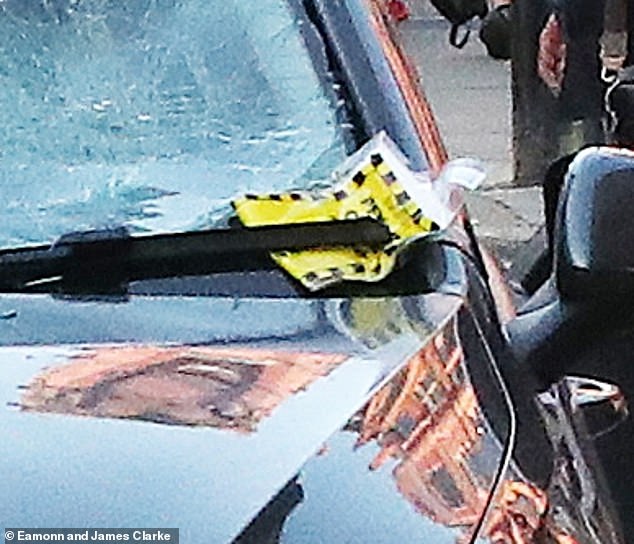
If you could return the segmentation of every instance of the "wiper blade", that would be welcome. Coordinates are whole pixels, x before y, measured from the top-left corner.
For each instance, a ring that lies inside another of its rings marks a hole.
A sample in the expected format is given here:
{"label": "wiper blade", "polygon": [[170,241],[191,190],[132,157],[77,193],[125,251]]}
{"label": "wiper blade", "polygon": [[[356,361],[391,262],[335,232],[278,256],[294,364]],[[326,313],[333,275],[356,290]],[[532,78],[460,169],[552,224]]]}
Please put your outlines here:
{"label": "wiper blade", "polygon": [[269,226],[216,229],[185,233],[131,236],[125,228],[74,233],[62,236],[58,241],[50,245],[0,250],[0,291],[28,291],[49,282],[93,284],[114,284],[136,280],[222,272],[271,268],[274,264],[269,257],[270,252],[337,246],[360,246],[370,248],[384,247],[391,240],[390,229],[372,219],[362,219]]}

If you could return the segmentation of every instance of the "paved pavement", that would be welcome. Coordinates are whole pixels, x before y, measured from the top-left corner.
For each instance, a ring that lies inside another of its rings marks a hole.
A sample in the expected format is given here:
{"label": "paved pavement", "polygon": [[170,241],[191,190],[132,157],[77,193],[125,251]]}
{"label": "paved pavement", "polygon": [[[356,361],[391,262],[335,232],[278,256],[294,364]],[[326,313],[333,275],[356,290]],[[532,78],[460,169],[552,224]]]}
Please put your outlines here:
{"label": "paved pavement", "polygon": [[490,59],[477,37],[477,30],[473,32],[468,44],[463,50],[454,49],[448,42],[449,25],[421,0],[411,0],[412,16],[398,25],[405,49],[416,64],[422,82],[422,86],[435,114],[451,158],[470,156],[483,160],[489,178],[482,188],[468,196],[468,204],[478,234],[492,246],[507,266],[543,223],[541,195],[538,187],[513,187],[510,68],[509,63]]}

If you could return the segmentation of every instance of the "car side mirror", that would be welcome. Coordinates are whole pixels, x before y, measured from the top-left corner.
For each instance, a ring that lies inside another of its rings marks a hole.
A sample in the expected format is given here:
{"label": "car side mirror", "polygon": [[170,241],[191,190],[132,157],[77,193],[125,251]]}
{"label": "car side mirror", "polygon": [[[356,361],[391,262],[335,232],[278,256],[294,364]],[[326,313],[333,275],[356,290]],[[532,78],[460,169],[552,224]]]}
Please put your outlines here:
{"label": "car side mirror", "polygon": [[581,151],[570,165],[559,202],[554,237],[555,271],[558,289],[563,299],[584,300],[605,300],[634,295],[634,153],[627,150],[603,147],[593,147]]}

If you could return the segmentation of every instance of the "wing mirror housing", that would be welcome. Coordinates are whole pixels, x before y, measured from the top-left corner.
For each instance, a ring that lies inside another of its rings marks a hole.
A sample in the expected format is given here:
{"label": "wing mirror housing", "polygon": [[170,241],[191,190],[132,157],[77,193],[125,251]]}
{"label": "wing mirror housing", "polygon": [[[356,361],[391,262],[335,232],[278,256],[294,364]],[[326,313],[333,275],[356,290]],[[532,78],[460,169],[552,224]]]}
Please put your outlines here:
{"label": "wing mirror housing", "polygon": [[558,290],[564,300],[611,300],[634,296],[634,152],[617,148],[593,147],[581,151],[570,165],[559,202],[554,236],[555,272]]}

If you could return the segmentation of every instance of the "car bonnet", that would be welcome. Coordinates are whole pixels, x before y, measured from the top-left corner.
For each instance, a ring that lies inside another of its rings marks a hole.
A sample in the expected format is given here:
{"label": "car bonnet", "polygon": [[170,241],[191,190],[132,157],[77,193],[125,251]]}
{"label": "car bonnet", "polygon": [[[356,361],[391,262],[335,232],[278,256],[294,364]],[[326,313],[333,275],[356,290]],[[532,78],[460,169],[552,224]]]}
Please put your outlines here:
{"label": "car bonnet", "polygon": [[[184,541],[225,542],[235,536],[326,441],[431,337],[435,328],[460,304],[458,298],[439,295],[382,299],[336,300],[236,300],[207,297],[134,297],[125,304],[57,300],[46,296],[17,296],[3,298],[13,317],[2,322],[4,347],[0,348],[0,459],[0,476],[8,492],[0,505],[0,518],[10,526],[107,527],[179,527]],[[437,317],[425,309],[431,302]]]}

